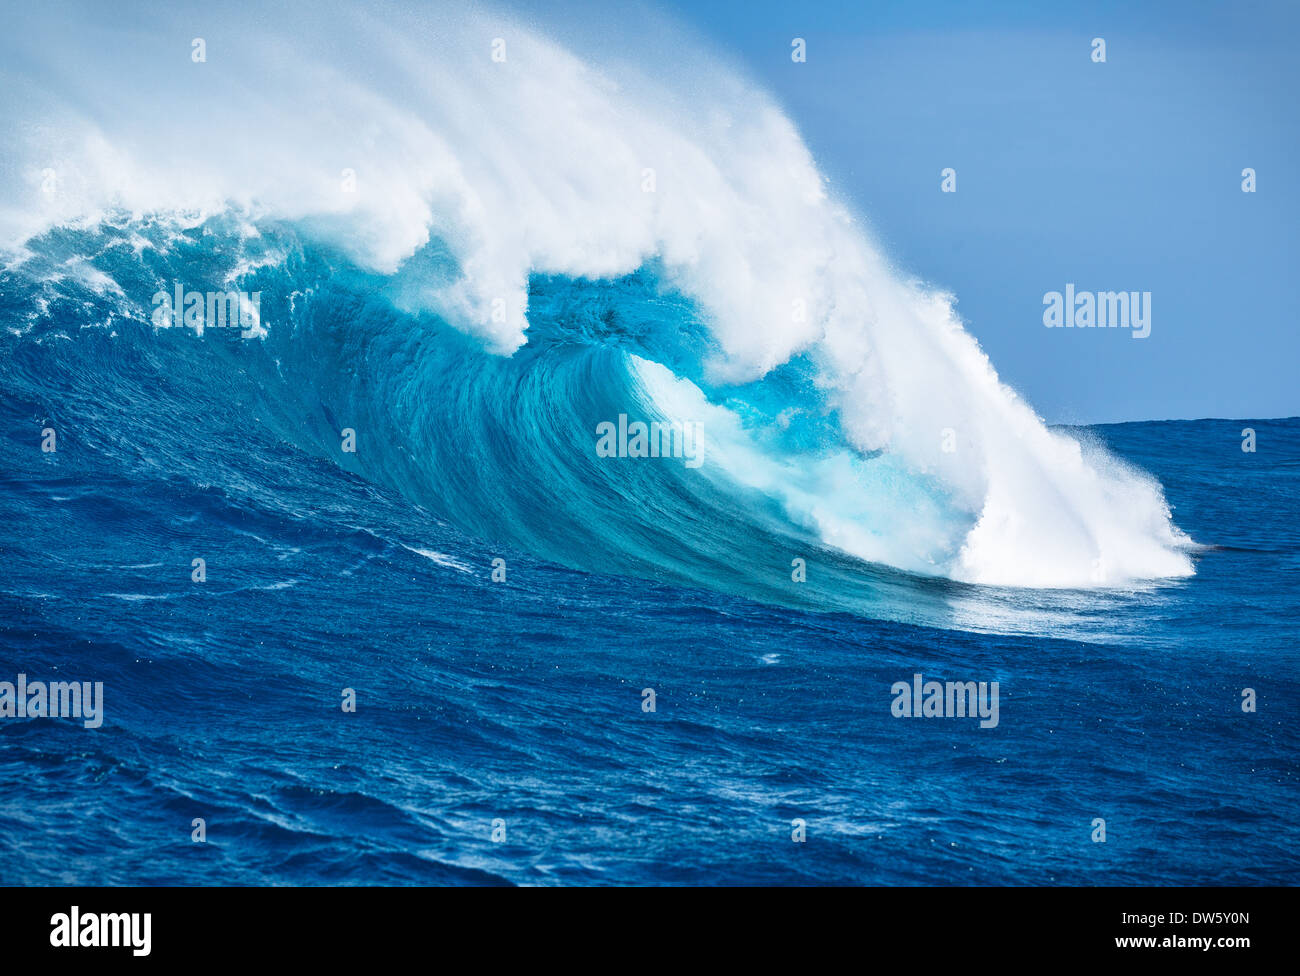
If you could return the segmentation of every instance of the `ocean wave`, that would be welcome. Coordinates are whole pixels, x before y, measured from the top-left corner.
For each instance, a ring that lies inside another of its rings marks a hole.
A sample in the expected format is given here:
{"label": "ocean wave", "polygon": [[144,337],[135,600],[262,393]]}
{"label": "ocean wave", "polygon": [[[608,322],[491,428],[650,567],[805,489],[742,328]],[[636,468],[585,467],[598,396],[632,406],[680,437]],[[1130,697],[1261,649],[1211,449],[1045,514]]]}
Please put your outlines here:
{"label": "ocean wave", "polygon": [[[289,444],[393,488],[469,533],[582,569],[675,579],[782,603],[843,607],[874,601],[905,620],[927,599],[923,578],[998,587],[1120,589],[1194,573],[1189,540],[1173,523],[1159,483],[1080,437],[1049,428],[1000,378],[943,293],[901,275],[823,178],[793,125],[763,92],[685,43],[668,81],[657,66],[567,49],[538,28],[482,11],[363,13],[346,6],[269,6],[257,37],[232,37],[214,26],[201,64],[181,45],[174,64],[152,56],[158,35],[192,32],[142,4],[109,13],[78,7],[76,37],[60,32],[68,4],[23,12],[11,36],[48,63],[5,57],[4,168],[18,175],[0,193],[8,356],[45,338],[105,327],[136,356],[167,361],[194,399],[232,404],[233,424],[261,424]],[[204,291],[238,288],[262,296],[256,337],[154,326],[152,298],[179,285]],[[703,462],[599,455],[598,431],[623,422],[698,428]],[[112,89],[94,88],[94,63],[115,71]],[[794,578],[795,560],[804,560],[811,598]],[[360,441],[355,453],[339,448],[345,427]],[[85,363],[111,383],[115,363]]]}

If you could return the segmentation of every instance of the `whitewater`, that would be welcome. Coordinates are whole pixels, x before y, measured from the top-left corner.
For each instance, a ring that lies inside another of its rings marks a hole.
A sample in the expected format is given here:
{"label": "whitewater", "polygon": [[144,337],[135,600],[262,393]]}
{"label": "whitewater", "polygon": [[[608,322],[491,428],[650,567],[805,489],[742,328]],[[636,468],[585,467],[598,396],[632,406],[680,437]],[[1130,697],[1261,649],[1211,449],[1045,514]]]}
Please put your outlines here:
{"label": "whitewater", "polygon": [[[280,299],[262,308],[263,345],[281,373],[314,357],[302,316],[333,274],[354,284],[336,312],[364,293],[369,316],[404,318],[407,340],[432,359],[448,353],[423,347],[420,329],[444,322],[484,354],[458,350],[456,368],[432,360],[413,370],[367,363],[372,415],[400,426],[388,456],[355,461],[366,476],[396,485],[462,526],[574,566],[583,554],[519,524],[548,510],[536,498],[516,505],[517,478],[485,491],[503,439],[528,456],[529,477],[550,483],[551,505],[572,505],[572,518],[661,524],[666,507],[722,512],[741,531],[796,557],[801,538],[869,564],[976,585],[1043,588],[1121,588],[1192,575],[1191,539],[1174,525],[1159,482],[1087,440],[1049,427],[999,376],[954,310],[954,297],[900,272],[822,175],[795,126],[768,96],[679,31],[656,29],[657,45],[632,58],[568,40],[562,25],[533,23],[476,8],[358,10],[342,3],[308,19],[292,4],[260,7],[256,31],[234,31],[221,3],[199,18],[128,3],[109,10],[56,3],[17,12],[0,46],[4,94],[0,245],[11,273],[37,273],[42,290],[76,284],[109,301],[119,321],[149,322],[149,295],[184,279],[179,261],[200,240],[223,259],[206,265],[210,287],[262,288]],[[609,488],[624,506],[582,494],[593,478],[594,424],[632,409],[702,428],[706,463],[695,480],[675,471],[662,492],[641,497],[623,479]],[[598,564],[643,573],[648,565],[699,582],[711,579],[679,551],[699,545],[696,527],[676,524],[674,553],[606,532],[591,542],[628,555]],[[97,248],[113,247],[136,261],[130,287],[94,264]],[[307,435],[285,420],[283,436],[324,456],[344,419]],[[609,312],[597,328],[556,325],[580,298]],[[435,412],[460,406],[462,426],[434,441]],[[648,308],[675,310],[648,332],[626,327]],[[549,334],[549,349],[580,349],[551,371],[536,345]],[[721,550],[705,554],[715,563],[741,557]],[[550,409],[565,396],[586,406]],[[482,440],[488,414],[496,441]]]}

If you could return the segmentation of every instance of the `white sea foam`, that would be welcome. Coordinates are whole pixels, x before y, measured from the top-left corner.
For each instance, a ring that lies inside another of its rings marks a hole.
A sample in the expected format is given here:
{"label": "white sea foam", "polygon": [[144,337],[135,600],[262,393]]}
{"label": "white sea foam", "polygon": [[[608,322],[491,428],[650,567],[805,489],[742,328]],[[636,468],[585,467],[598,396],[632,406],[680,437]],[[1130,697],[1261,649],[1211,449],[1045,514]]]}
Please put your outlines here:
{"label": "white sea foam", "polygon": [[[709,363],[713,381],[748,381],[804,351],[819,365],[819,384],[858,451],[873,452],[875,488],[931,478],[949,497],[948,510],[890,508],[901,499],[868,496],[855,458],[831,459],[814,479],[733,443],[731,473],[784,499],[787,509],[839,548],[870,558],[974,582],[1034,586],[1090,586],[1189,575],[1192,565],[1155,481],[1046,426],[1000,379],[943,294],[901,277],[827,186],[794,126],[767,96],[678,37],[651,57],[616,59],[618,43],[575,51],[510,17],[446,5],[436,12],[332,4],[243,6],[55,3],[17,12],[0,42],[1,134],[0,246],[17,255],[31,235],[58,223],[93,220],[112,210],[180,213],[190,222],[234,206],[251,218],[295,220],[369,268],[394,275],[394,300],[407,307],[431,307],[503,354],[527,341],[527,276],[536,271],[597,278],[625,274],[652,260],[706,311],[719,351]],[[463,271],[455,280],[433,277],[422,249],[433,238],[447,246]],[[206,41],[206,63],[191,62],[190,37]],[[504,40],[505,62],[492,60],[493,40]],[[954,432],[956,451],[943,451],[944,429]],[[346,192],[344,170],[355,170],[355,192]]]}
{"label": "white sea foam", "polygon": [[402,547],[413,553],[421,556],[441,566],[469,574],[473,574],[473,569],[463,562],[449,555],[430,549],[407,546],[404,543]]}

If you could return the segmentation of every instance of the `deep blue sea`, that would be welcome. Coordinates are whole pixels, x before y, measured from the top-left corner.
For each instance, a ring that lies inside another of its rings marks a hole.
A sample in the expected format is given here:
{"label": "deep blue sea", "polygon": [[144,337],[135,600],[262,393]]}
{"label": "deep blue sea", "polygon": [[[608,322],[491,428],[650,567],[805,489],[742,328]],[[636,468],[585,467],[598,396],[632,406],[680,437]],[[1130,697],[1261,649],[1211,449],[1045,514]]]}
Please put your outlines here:
{"label": "deep blue sea", "polygon": [[[686,466],[595,458],[597,421],[647,409],[630,356],[659,363],[758,417],[801,389],[798,362],[760,391],[709,388],[698,349],[708,343],[688,301],[659,283],[654,267],[604,283],[535,275],[529,290],[529,343],[510,358],[492,355],[430,313],[399,313],[378,279],[280,228],[278,261],[253,264],[221,223],[175,230],[114,223],[44,234],[0,279],[0,680],[103,682],[103,725],[89,730],[77,719],[0,718],[0,884],[1297,884],[1298,868],[1300,420],[1237,419],[1132,423],[1074,431],[1158,478],[1176,524],[1195,541],[1193,577],[1086,589],[990,587],[907,573],[851,558],[753,490],[694,482]],[[260,289],[265,337],[151,325],[148,296],[174,282],[226,281],[235,267],[242,289]],[[967,718],[895,717],[892,685],[923,678],[999,683],[997,727]],[[791,579],[794,558],[806,560],[807,582]],[[1255,430],[1255,452],[1242,451],[1244,427]],[[825,432],[801,429],[807,451]]]}

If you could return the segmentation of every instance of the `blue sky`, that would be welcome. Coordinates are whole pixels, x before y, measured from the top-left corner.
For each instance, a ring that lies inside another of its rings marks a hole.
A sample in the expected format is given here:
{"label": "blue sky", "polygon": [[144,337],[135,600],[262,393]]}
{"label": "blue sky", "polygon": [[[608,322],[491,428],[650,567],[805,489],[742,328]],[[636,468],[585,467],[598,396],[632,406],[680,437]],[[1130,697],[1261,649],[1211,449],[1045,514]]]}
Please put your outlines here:
{"label": "blue sky", "polygon": [[[670,13],[745,70],[788,110],[838,193],[849,200],[901,268],[956,294],[959,311],[1006,381],[1021,391],[1050,422],[1092,422],[1180,417],[1268,417],[1300,414],[1296,377],[1300,351],[1293,295],[1300,252],[1300,201],[1297,188],[1300,3],[1158,3],[772,2],[764,0],[667,3]],[[1071,282],[1080,290],[1152,292],[1152,330],[1144,340],[1121,330],[1048,330],[1042,324],[1043,295]],[[957,193],[940,193],[940,170],[957,170]],[[807,39],[807,63],[790,60],[793,37]],[[1241,192],[1241,170],[1256,169],[1258,192]],[[1093,37],[1106,38],[1106,64],[1090,60]]]}

